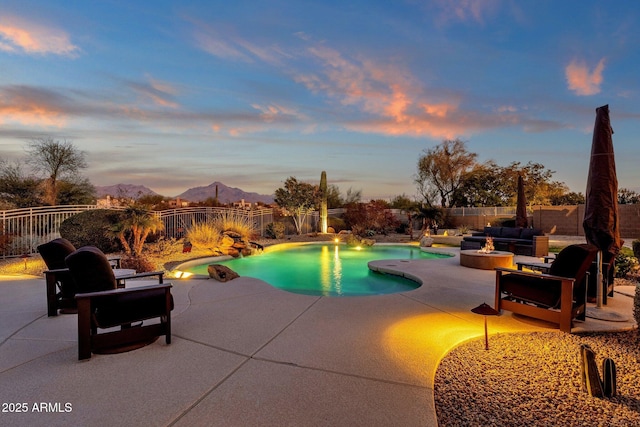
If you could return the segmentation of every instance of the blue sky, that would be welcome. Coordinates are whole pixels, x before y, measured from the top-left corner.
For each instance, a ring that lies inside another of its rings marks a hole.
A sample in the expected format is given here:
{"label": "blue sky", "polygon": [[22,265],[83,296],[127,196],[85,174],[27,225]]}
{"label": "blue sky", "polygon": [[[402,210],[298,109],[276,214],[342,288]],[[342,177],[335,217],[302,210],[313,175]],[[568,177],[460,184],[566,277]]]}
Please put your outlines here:
{"label": "blue sky", "polygon": [[164,195],[173,197],[189,188],[217,182],[269,195],[290,176],[317,184],[324,169],[331,184],[362,191],[365,199],[417,194],[413,180],[419,154],[446,139],[461,138],[481,162],[492,160],[504,167],[514,161],[539,163],[555,172],[552,179],[566,183],[572,191],[584,193],[596,106],[610,104],[619,186],[640,191],[640,78],[640,5],[635,1],[616,1],[613,6],[601,1],[503,1],[499,0],[423,1],[146,1],[4,0],[0,6],[0,154],[6,159],[24,158],[24,147],[30,139],[46,135],[70,141],[86,153],[89,166],[85,173],[95,185],[142,184]]}

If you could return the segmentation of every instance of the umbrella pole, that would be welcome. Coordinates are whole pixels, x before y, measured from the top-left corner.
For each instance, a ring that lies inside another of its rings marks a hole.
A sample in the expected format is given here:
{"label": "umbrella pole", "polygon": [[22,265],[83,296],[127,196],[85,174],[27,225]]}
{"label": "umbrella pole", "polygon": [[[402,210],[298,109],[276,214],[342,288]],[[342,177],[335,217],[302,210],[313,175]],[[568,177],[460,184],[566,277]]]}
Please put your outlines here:
{"label": "umbrella pole", "polygon": [[603,296],[603,285],[602,262],[602,252],[600,249],[597,253],[596,261],[597,265],[597,278],[596,276],[597,293],[596,308],[602,308]]}
{"label": "umbrella pole", "polygon": [[591,307],[586,309],[586,316],[592,318],[606,321],[621,322],[627,321],[628,318],[610,310],[605,310],[602,303],[603,297],[603,285],[602,262],[602,251],[599,249],[596,259],[597,267],[596,284],[597,288],[596,297],[596,307]]}

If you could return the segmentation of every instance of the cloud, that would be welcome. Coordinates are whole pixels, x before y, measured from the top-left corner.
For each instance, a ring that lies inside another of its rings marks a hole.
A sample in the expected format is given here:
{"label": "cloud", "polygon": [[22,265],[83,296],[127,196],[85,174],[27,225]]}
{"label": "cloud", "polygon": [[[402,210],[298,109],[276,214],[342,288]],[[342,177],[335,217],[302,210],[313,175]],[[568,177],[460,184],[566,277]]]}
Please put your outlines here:
{"label": "cloud", "polygon": [[565,73],[569,89],[578,95],[585,96],[593,95],[599,93],[603,79],[602,75],[604,68],[605,59],[603,57],[591,72],[584,61],[577,60],[573,60],[565,67]]}
{"label": "cloud", "polygon": [[28,21],[22,19],[11,15],[5,15],[0,18],[0,50],[7,52],[22,52],[28,54],[50,54],[73,57],[77,55],[80,49],[71,42],[67,33],[58,28],[51,27]]}
{"label": "cloud", "polygon": [[0,87],[0,124],[11,123],[11,122],[31,126],[38,125],[63,127],[66,123],[65,105],[68,105],[68,98],[49,90],[23,86],[7,86],[5,87]]}
{"label": "cloud", "polygon": [[150,100],[155,105],[174,109],[178,108],[178,104],[173,98],[178,94],[178,90],[174,86],[169,83],[158,80],[148,76],[147,77],[148,82],[137,82],[133,81],[127,82],[128,86],[137,93],[142,96],[143,100]]}
{"label": "cloud", "polygon": [[194,22],[195,28],[193,32],[193,37],[198,47],[208,53],[219,58],[237,61],[250,62],[258,61],[278,66],[281,62],[281,58],[288,56],[284,51],[276,46],[263,46],[249,41],[239,36],[233,34],[233,30],[227,29],[223,32],[217,30],[210,25]]}
{"label": "cloud", "polygon": [[485,24],[485,18],[489,15],[494,15],[500,4],[500,0],[458,0],[454,1],[448,0],[437,0],[434,4],[435,8],[439,9],[438,20],[441,24],[445,24],[451,21],[459,21],[464,22],[473,21],[481,24]]}
{"label": "cloud", "polygon": [[441,97],[428,94],[420,82],[398,64],[383,64],[367,58],[349,58],[338,51],[321,45],[309,48],[309,53],[321,63],[321,73],[310,74],[298,73],[293,79],[315,93],[322,94],[339,101],[342,105],[356,108],[369,117],[346,121],[345,127],[362,132],[371,132],[392,135],[430,136],[437,138],[457,136],[469,130],[460,124],[459,100],[449,97]]}

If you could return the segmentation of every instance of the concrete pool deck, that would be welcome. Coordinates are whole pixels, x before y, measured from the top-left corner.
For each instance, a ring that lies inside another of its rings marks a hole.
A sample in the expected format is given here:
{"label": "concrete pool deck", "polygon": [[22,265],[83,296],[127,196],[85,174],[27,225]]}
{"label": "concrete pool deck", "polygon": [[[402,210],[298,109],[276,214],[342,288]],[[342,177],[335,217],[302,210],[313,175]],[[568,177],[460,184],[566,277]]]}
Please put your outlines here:
{"label": "concrete pool deck", "polygon": [[[402,272],[425,283],[418,289],[405,293],[379,296],[334,298],[300,295],[278,290],[261,281],[244,277],[225,283],[202,279],[174,280],[173,344],[166,345],[163,338],[142,349],[114,355],[95,355],[87,361],[77,361],[76,315],[47,316],[44,279],[27,276],[0,276],[0,391],[3,407],[0,424],[19,426],[58,425],[113,425],[300,426],[337,425],[388,426],[437,426],[432,384],[439,361],[457,344],[484,335],[483,317],[470,313],[470,309],[484,302],[493,305],[495,272],[460,267],[457,249],[444,249],[457,255],[443,260],[374,261],[379,269]],[[576,322],[573,332],[634,329],[635,325],[632,314],[633,298],[617,292],[604,308],[628,316],[628,322],[606,322],[588,318],[585,322]],[[489,319],[489,334],[536,331],[558,331],[554,325],[507,313]],[[26,403],[26,413],[5,412],[9,404]],[[129,287],[145,283],[128,281]],[[632,295],[632,289],[617,289]]]}

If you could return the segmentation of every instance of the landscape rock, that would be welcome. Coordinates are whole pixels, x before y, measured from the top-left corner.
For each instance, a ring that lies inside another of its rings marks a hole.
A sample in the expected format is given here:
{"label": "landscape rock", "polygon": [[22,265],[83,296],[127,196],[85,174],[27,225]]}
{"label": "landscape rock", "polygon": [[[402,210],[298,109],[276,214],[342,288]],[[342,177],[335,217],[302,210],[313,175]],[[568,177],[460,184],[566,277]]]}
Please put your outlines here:
{"label": "landscape rock", "polygon": [[217,264],[213,264],[208,266],[207,270],[208,270],[209,277],[214,279],[220,282],[226,282],[234,279],[240,276],[235,272],[229,268],[225,266]]}

